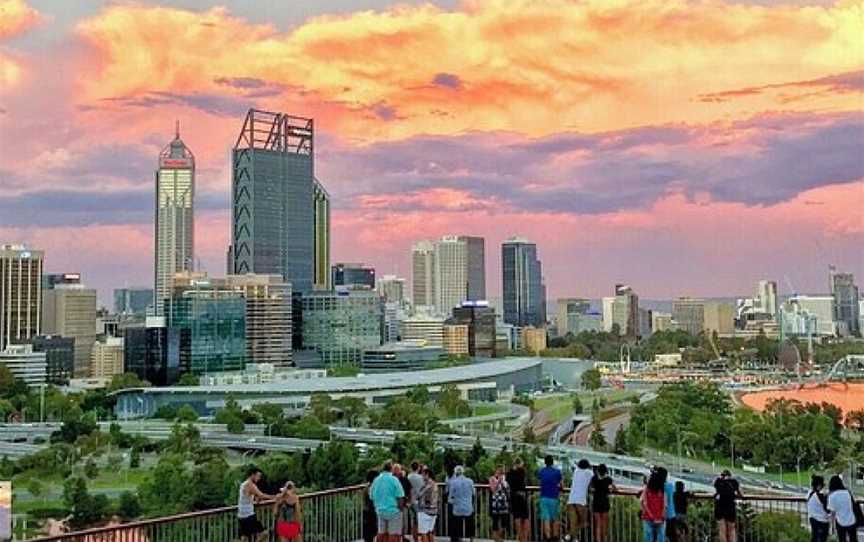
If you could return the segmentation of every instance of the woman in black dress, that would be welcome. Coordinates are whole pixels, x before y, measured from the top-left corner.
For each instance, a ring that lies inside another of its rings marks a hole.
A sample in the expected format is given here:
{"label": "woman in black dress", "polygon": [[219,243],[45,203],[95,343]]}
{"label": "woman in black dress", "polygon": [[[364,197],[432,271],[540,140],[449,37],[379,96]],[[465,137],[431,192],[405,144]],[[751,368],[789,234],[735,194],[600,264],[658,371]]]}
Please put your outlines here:
{"label": "woman in black dress", "polygon": [[610,493],[617,490],[605,464],[601,464],[597,466],[590,486],[593,493],[593,497],[591,501],[594,525],[594,542],[609,542],[608,528],[610,507]]}
{"label": "woman in black dress", "polygon": [[366,480],[367,484],[363,493],[362,532],[364,542],[374,542],[377,535],[377,517],[374,505],[369,493],[372,482],[375,480],[379,473],[374,470],[367,471]]}
{"label": "woman in black dress", "polygon": [[526,472],[522,460],[517,457],[514,461],[513,467],[506,473],[506,480],[510,487],[511,503],[511,512],[513,516],[517,539],[518,542],[528,542],[530,533],[528,497],[526,485]]}

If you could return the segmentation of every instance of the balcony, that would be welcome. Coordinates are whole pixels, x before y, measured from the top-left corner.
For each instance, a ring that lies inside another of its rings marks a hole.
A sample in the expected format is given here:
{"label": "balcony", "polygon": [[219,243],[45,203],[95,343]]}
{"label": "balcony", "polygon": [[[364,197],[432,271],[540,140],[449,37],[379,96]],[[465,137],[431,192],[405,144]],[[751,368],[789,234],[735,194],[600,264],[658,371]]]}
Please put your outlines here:
{"label": "balcony", "polygon": [[[238,540],[235,506],[140,521],[33,539],[33,542],[229,542]],[[359,541],[363,539],[363,485],[305,494],[301,497],[303,506],[304,542],[328,542]],[[739,502],[738,542],[795,542],[808,540],[806,502],[800,497],[748,496]],[[642,540],[642,528],[639,516],[639,503],[635,492],[620,491],[613,495],[609,524],[610,542],[638,542]],[[692,499],[688,516],[691,542],[712,542],[717,539],[716,526],[713,517],[713,497],[707,494],[696,494]],[[488,486],[477,484],[476,539],[491,539]],[[541,540],[537,509],[538,489],[532,486],[529,490],[531,540]],[[265,526],[273,524],[271,507],[265,503],[258,506],[258,517]],[[442,509],[437,526],[437,536],[447,540],[447,515]],[[563,528],[566,533],[566,514],[562,514]]]}

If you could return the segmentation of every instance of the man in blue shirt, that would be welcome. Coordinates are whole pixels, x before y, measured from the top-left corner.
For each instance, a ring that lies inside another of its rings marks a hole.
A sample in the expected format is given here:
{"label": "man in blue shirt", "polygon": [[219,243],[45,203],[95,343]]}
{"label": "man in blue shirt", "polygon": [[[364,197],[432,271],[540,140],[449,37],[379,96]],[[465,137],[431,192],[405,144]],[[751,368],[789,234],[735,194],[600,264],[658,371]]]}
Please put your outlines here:
{"label": "man in blue shirt", "polygon": [[473,480],[464,475],[464,470],[462,466],[456,466],[448,487],[448,503],[452,505],[453,521],[450,530],[451,540],[460,540],[464,538],[474,539],[474,510],[475,486]]}
{"label": "man in blue shirt", "polygon": [[545,540],[550,541],[559,539],[560,533],[560,495],[563,488],[563,477],[560,469],[554,467],[554,459],[548,454],[545,458],[545,466],[537,472],[540,488],[539,512]]}
{"label": "man in blue shirt", "polygon": [[388,461],[384,464],[382,472],[373,482],[370,488],[370,497],[374,505],[378,522],[378,542],[400,542],[402,537],[402,509],[404,505],[405,494],[401,483],[392,473],[392,463]]}

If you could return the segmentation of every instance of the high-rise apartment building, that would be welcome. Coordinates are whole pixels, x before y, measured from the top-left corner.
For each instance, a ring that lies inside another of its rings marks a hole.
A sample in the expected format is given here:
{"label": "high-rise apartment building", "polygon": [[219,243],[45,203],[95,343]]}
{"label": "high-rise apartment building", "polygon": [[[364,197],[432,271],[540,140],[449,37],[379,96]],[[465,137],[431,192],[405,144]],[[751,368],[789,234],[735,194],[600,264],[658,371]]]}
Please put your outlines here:
{"label": "high-rise apartment building", "polygon": [[839,273],[831,266],[830,271],[830,288],[834,301],[834,319],[840,326],[840,330],[844,335],[858,336],[862,334],[859,325],[859,290],[855,283],[853,273]]}
{"label": "high-rise apartment building", "polygon": [[466,264],[467,268],[466,272],[467,284],[466,300],[471,301],[475,301],[486,300],[485,267],[485,238],[476,236],[459,236],[458,239],[466,245]]}
{"label": "high-rise apartment building", "polygon": [[536,244],[520,238],[514,237],[502,243],[502,264],[503,306],[504,322],[520,327],[527,326],[545,326],[545,304],[541,262],[538,258]]}
{"label": "high-rise apartment building", "polygon": [[154,290],[150,288],[136,287],[113,289],[114,307],[115,314],[142,316],[146,314],[148,308],[152,305],[154,297]]}
{"label": "high-rise apartment building", "polygon": [[194,270],[194,202],[195,180],[195,157],[179,136],[179,123],[174,140],[160,152],[156,174],[155,250],[154,273],[154,301],[157,311],[161,311],[164,301],[171,293],[173,277],[176,273]]}
{"label": "high-rise apartment building", "polygon": [[314,175],[314,119],[252,109],[247,114],[243,127],[232,152],[232,213],[231,274],[278,274],[291,285],[294,292],[304,293],[329,286],[329,196]]}
{"label": "high-rise apartment building", "polygon": [[435,242],[435,289],[436,293],[435,306],[439,313],[446,314],[467,299],[468,283],[468,264],[467,243],[456,236],[446,236]]}
{"label": "high-rise apartment building", "polygon": [[285,283],[280,275],[229,275],[226,279],[227,285],[241,291],[246,301],[246,363],[269,363],[278,368],[286,368],[292,366],[292,295],[291,286]]}
{"label": "high-rise apartment building", "polygon": [[0,245],[0,351],[5,350],[8,345],[28,342],[32,337],[41,333],[41,319],[43,252],[29,249],[22,245]]}
{"label": "high-rise apartment building", "polygon": [[405,279],[392,275],[384,275],[377,280],[376,287],[378,292],[384,299],[385,303],[394,303],[404,307],[406,300],[405,293],[406,289],[405,284]]}
{"label": "high-rise apartment building", "polygon": [[676,324],[677,329],[685,331],[693,335],[698,335],[702,332],[705,325],[705,301],[701,299],[697,299],[688,297],[680,297],[673,300],[672,317]]}
{"label": "high-rise apartment building", "polygon": [[79,283],[56,284],[53,288],[43,291],[42,333],[56,335],[73,339],[75,344],[74,361],[74,377],[85,378],[90,374],[91,352],[97,337],[97,291]]}
{"label": "high-rise apartment building", "polygon": [[412,246],[412,301],[415,309],[422,307],[434,307],[436,300],[436,280],[435,276],[436,262],[436,256],[435,245],[429,241],[421,241]]}
{"label": "high-rise apartment building", "polygon": [[589,300],[582,298],[559,298],[557,304],[558,304],[557,321],[557,335],[563,337],[569,333],[576,335],[582,331],[579,327],[580,318],[588,313],[591,306]]}
{"label": "high-rise apartment building", "polygon": [[815,296],[801,295],[796,295],[787,299],[783,305],[781,317],[784,332],[792,335],[832,337],[837,334],[837,324],[835,320],[834,297],[830,295]]}
{"label": "high-rise apartment building", "polygon": [[764,280],[760,280],[758,284],[758,292],[759,306],[762,313],[773,316],[777,315],[778,307],[778,292],[777,283],[774,281]]}
{"label": "high-rise apartment building", "polygon": [[95,342],[93,346],[90,367],[90,377],[95,378],[109,379],[124,373],[124,339],[119,337],[106,337]]}
{"label": "high-rise apartment building", "polygon": [[651,318],[651,324],[652,332],[654,333],[674,330],[672,315],[671,313],[665,313],[656,311],[652,311]]}
{"label": "high-rise apartment building", "polygon": [[335,287],[342,286],[368,288],[374,290],[376,285],[375,268],[360,263],[338,263],[332,266],[331,273],[331,284]]}

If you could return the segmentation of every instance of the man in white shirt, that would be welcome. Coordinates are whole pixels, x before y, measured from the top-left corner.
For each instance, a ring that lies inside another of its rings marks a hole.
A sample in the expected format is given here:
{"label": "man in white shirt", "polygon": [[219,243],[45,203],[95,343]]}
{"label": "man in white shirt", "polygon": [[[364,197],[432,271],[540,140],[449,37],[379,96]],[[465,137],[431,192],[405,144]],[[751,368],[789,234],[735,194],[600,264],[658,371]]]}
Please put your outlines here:
{"label": "man in white shirt", "polygon": [[567,508],[569,521],[569,539],[575,541],[581,540],[587,542],[587,530],[589,523],[588,492],[593,476],[593,471],[590,463],[587,459],[582,459],[577,463],[577,468],[574,472],[567,504]]}

